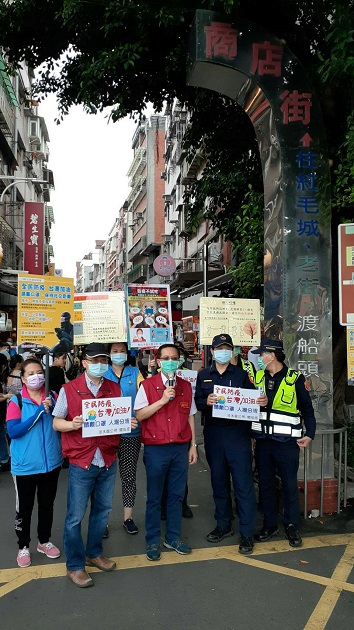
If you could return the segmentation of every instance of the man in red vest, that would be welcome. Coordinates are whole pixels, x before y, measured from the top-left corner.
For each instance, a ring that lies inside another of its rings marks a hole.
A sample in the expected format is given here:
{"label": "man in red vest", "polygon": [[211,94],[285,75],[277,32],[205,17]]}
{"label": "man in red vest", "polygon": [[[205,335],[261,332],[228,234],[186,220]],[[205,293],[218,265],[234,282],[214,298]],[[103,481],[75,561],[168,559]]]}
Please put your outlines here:
{"label": "man in red vest", "polygon": [[153,561],[160,560],[161,514],[161,500],[166,476],[168,486],[166,524],[166,533],[163,545],[183,555],[191,553],[191,548],[180,539],[182,515],[182,506],[188,474],[188,462],[193,465],[197,460],[197,452],[195,439],[194,416],[196,410],[190,383],[175,375],[179,365],[179,349],[173,344],[164,344],[158,349],[157,362],[161,371],[156,375],[143,381],[136,397],[134,406],[137,420],[141,423],[141,437],[144,444],[144,461],[147,478],[147,495],[145,524],[146,528],[147,558]]}
{"label": "man in red vest", "polygon": [[[107,370],[109,356],[106,346],[101,343],[90,343],[86,347],[82,364],[86,371],[77,378],[65,384],[61,389],[53,412],[54,418],[53,423],[54,429],[62,433],[62,454],[69,459],[69,467],[67,512],[64,529],[64,546],[67,559],[67,576],[77,587],[84,588],[93,585],[93,581],[85,569],[85,565],[94,566],[103,571],[112,571],[116,566],[115,562],[103,556],[102,539],[112,506],[114,486],[117,468],[117,452],[120,438],[116,434],[82,438],[82,404],[83,400],[121,397],[119,384],[102,377]],[[81,523],[85,515],[89,498],[91,503],[88,527],[87,543],[85,548],[81,533]]]}

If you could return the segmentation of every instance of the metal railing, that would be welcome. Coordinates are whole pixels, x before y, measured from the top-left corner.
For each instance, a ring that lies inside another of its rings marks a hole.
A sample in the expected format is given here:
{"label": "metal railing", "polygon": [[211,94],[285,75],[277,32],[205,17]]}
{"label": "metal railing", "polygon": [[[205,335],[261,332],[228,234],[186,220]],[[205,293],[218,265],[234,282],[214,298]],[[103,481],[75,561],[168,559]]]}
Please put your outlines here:
{"label": "metal railing", "polygon": [[[342,427],[337,429],[319,430],[316,431],[316,436],[321,436],[321,451],[320,455],[321,459],[320,497],[320,516],[323,517],[324,490],[325,476],[325,459],[324,455],[325,439],[326,436],[339,434],[338,472],[338,479],[337,512],[340,513],[342,476],[342,460],[344,469],[343,476],[343,506],[346,507],[347,503],[347,458],[348,454],[347,431],[347,427]],[[306,447],[304,450],[304,518],[307,519],[307,505],[308,493],[307,489],[308,477],[309,452]],[[344,462],[343,459],[343,434],[344,436]]]}

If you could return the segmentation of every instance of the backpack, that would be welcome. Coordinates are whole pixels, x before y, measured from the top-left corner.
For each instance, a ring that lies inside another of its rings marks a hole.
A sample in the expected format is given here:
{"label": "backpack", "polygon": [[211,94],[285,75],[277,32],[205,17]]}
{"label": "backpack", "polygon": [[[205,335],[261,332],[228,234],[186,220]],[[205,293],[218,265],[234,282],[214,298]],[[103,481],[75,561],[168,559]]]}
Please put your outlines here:
{"label": "backpack", "polygon": [[[17,393],[19,394],[16,394],[17,402],[20,410],[22,410],[22,405],[23,407],[22,401],[22,397],[21,393]],[[49,396],[55,400],[55,399],[52,392],[50,390],[49,395]]]}

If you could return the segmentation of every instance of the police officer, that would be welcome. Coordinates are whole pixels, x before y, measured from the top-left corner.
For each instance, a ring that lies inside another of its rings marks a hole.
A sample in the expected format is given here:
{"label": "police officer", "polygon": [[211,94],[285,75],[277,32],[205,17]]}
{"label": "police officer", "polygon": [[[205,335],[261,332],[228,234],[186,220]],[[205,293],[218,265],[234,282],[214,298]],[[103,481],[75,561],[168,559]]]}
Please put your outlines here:
{"label": "police officer", "polygon": [[231,361],[232,364],[237,366],[246,371],[248,375],[251,382],[254,384],[256,371],[255,367],[251,361],[247,359],[242,359],[241,352],[242,348],[239,346],[234,346],[233,353],[234,355]]}
{"label": "police officer", "polygon": [[[299,525],[299,502],[297,480],[300,448],[306,448],[315,437],[316,422],[312,405],[304,377],[300,372],[288,368],[284,363],[285,356],[282,342],[278,340],[263,339],[259,348],[251,351],[255,354],[259,354],[258,365],[260,369],[256,374],[255,385],[264,388],[268,398],[268,405],[261,410],[260,421],[252,424],[253,434],[256,439],[255,457],[259,478],[260,499],[264,515],[263,527],[255,536],[255,540],[262,542],[268,541],[278,533],[276,500],[275,495],[275,476],[277,471],[281,479],[283,497],[285,533],[291,547],[300,547],[303,543],[298,531]],[[303,416],[306,431],[304,436],[301,421]]]}
{"label": "police officer", "polygon": [[[217,527],[206,536],[209,542],[216,543],[233,534],[231,523],[231,507],[230,474],[232,479],[237,502],[240,535],[238,551],[242,554],[248,554],[253,552],[253,537],[256,515],[256,505],[252,474],[251,423],[225,418],[212,418],[212,406],[219,400],[214,393],[214,386],[255,389],[246,372],[239,367],[231,364],[234,345],[231,337],[227,333],[213,337],[211,351],[213,358],[212,365],[198,373],[195,398],[197,409],[203,412],[205,424],[204,429],[205,450],[208,463],[210,468]],[[258,404],[265,405],[268,397],[263,395],[257,399]]]}

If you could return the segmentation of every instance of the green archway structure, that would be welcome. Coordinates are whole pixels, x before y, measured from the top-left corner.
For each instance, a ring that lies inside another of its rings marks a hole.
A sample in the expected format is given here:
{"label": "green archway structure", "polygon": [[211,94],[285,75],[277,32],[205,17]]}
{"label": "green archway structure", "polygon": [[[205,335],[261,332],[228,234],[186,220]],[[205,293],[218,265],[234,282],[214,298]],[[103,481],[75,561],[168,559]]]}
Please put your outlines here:
{"label": "green archway structure", "polygon": [[316,415],[321,428],[333,428],[332,391],[331,260],[330,225],[331,216],[329,166],[324,128],[318,99],[302,65],[283,43],[257,25],[241,19],[232,24],[215,12],[199,10],[196,14],[191,36],[190,58],[187,79],[189,85],[214,90],[236,101],[248,115],[253,124],[259,147],[263,172],[265,208],[264,233],[264,288],[265,332],[267,336],[283,339],[288,363],[291,367],[303,371],[309,383]]}

